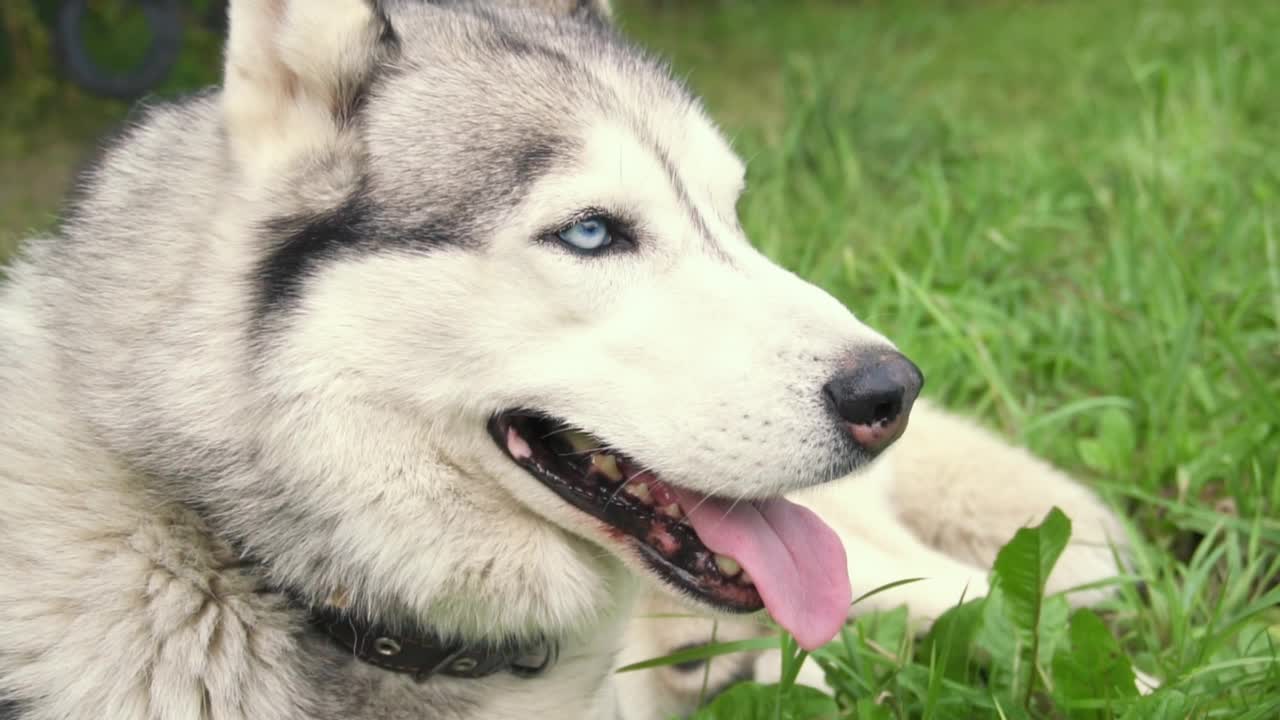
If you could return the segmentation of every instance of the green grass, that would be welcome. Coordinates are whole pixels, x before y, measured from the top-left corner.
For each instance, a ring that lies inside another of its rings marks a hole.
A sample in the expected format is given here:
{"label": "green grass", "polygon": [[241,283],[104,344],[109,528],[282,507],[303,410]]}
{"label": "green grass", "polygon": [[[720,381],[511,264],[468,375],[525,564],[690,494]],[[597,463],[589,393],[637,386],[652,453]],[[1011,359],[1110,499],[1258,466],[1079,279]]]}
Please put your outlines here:
{"label": "green grass", "polygon": [[[1053,598],[1037,628],[1014,628],[1002,600],[965,606],[946,645],[912,634],[897,614],[865,617],[818,657],[839,692],[835,702],[790,691],[783,716],[774,714],[775,688],[744,688],[717,717],[982,718],[1280,718],[1280,199],[1280,41],[1280,4],[1270,1],[838,2],[674,3],[654,14],[624,2],[629,33],[667,55],[707,101],[750,164],[750,185],[740,209],[753,240],[779,261],[826,288],[899,344],[928,374],[927,394],[977,416],[1098,487],[1133,519],[1143,537],[1134,578],[1118,581],[1116,600],[1098,610],[1119,645],[1107,647],[1086,615],[1070,619]],[[1141,702],[1073,675],[1072,658],[1093,657],[1099,672],[1115,654],[1164,681],[1164,688]],[[56,193],[0,206],[0,244],[24,227],[48,222]],[[40,162],[42,144],[12,153],[5,173]],[[1041,639],[1035,660],[1009,637]],[[55,128],[35,134],[59,149]],[[51,152],[61,173],[66,151]]]}
{"label": "green grass", "polygon": [[[1181,500],[1232,500],[1240,517],[1274,514],[1280,506],[1280,334],[1280,100],[1268,85],[1280,65],[1280,47],[1264,30],[1280,22],[1280,5],[1252,3],[1141,2],[981,3],[847,6],[808,2],[788,11],[735,11],[633,28],[669,45],[696,87],[724,103],[739,150],[751,160],[750,189],[740,208],[752,237],[779,261],[828,288],[927,366],[932,394],[980,413],[1051,458],[1133,492]],[[781,70],[751,75],[749,94],[735,66],[723,67],[710,49],[723,45],[752,49],[725,55],[750,67],[770,58]],[[1160,532],[1173,513],[1136,497],[1140,519]],[[748,97],[765,97],[764,121],[752,120]]]}
{"label": "green grass", "polygon": [[[1105,615],[1129,659],[1167,684],[1152,700],[1072,710],[1041,683],[1032,695],[999,680],[1000,649],[970,641],[986,672],[949,676],[931,663],[931,647],[882,617],[858,624],[869,643],[854,635],[828,666],[847,717],[1280,717],[1280,555],[1280,97],[1269,86],[1280,70],[1280,46],[1267,28],[1280,27],[1280,5],[1265,1],[1222,3],[1170,2],[749,3],[709,14],[684,11],[626,17],[631,31],[672,55],[750,160],[749,192],[740,206],[747,231],[776,259],[826,288],[894,340],[927,371],[929,395],[974,414],[1102,489],[1134,519],[1145,538],[1136,575],[1147,582],[1147,595],[1124,583]],[[1041,630],[1050,641],[1066,633],[1066,618]],[[1039,670],[1052,682],[1052,657]]]}

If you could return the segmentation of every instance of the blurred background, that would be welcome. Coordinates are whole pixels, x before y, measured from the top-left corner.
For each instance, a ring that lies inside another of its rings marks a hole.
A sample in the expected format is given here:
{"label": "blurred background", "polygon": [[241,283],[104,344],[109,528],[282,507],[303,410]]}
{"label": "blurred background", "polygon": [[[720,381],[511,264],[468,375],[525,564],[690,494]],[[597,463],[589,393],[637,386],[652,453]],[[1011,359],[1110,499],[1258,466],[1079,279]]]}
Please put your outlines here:
{"label": "blurred background", "polygon": [[[832,293],[901,346],[927,372],[927,394],[982,421],[1090,482],[1133,518],[1141,538],[1138,586],[1126,586],[1111,624],[1138,667],[1181,683],[1185,704],[1123,717],[1277,717],[1257,699],[1280,702],[1280,552],[1280,91],[1280,2],[1272,0],[617,0],[625,33],[667,58],[705,101],[749,165],[749,186],[740,208],[748,235],[771,257]],[[177,96],[218,81],[223,25],[220,2],[151,0],[145,13],[126,0],[4,0],[0,5],[0,270],[24,234],[51,228],[77,166],[128,113],[133,96]],[[932,682],[916,682],[934,661],[905,649],[886,665],[883,640],[848,663],[879,662],[875,671],[848,679],[861,698],[893,693],[906,717],[937,699]],[[947,695],[974,718],[995,707],[990,692]]]}

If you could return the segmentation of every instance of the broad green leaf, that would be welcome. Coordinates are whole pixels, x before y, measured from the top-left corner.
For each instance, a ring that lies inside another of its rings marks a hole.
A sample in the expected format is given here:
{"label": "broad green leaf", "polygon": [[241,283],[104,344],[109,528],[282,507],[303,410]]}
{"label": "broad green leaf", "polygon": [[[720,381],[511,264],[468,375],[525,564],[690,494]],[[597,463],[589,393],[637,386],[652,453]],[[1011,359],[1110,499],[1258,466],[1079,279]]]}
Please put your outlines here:
{"label": "broad green leaf", "polygon": [[1039,626],[1038,659],[1042,666],[1048,668],[1058,649],[1069,641],[1069,620],[1071,613],[1071,608],[1065,596],[1058,594],[1044,598]]}
{"label": "broad green leaf", "polygon": [[1102,442],[1096,439],[1083,438],[1076,441],[1077,452],[1086,466],[1093,470],[1103,473],[1107,473],[1112,469],[1108,449]]}
{"label": "broad green leaf", "polygon": [[1065,548],[1071,533],[1071,521],[1055,506],[1040,526],[1020,529],[1013,538],[998,554],[994,566],[995,578],[1004,594],[1006,613],[1018,630],[1034,634],[1038,629],[1045,586],[1050,573]]}
{"label": "broad green leaf", "polygon": [[1177,719],[1192,717],[1196,704],[1188,694],[1175,688],[1161,688],[1151,695],[1141,698],[1133,704],[1120,720],[1153,720],[1166,718]]}
{"label": "broad green leaf", "polygon": [[779,686],[745,682],[732,687],[694,715],[690,720],[803,720],[836,719],[838,711],[834,699],[819,690],[802,685],[795,685],[781,695]]}
{"label": "broad green leaf", "polygon": [[1049,574],[1065,548],[1071,532],[1071,521],[1055,506],[1038,527],[1020,529],[997,555],[991,592],[984,610],[984,638],[992,652],[992,684],[994,690],[1007,689],[1008,695],[1024,708],[1029,708],[1038,676],[1044,628],[1041,622],[1047,618],[1054,621],[1048,629],[1052,631],[1050,639],[1056,641],[1065,622],[1065,604],[1061,599],[1048,606],[1055,611],[1046,615],[1045,588]]}
{"label": "broad green leaf", "polygon": [[1100,421],[1100,431],[1099,436],[1107,445],[1109,454],[1113,461],[1119,461],[1129,457],[1135,452],[1137,445],[1136,434],[1131,414],[1127,409],[1118,407],[1109,407],[1103,411]]}
{"label": "broad green leaf", "polygon": [[1130,662],[1108,628],[1096,614],[1086,608],[1073,613],[1070,622],[1070,647],[1060,648],[1053,660],[1054,693],[1060,705],[1068,711],[1071,718],[1083,720],[1098,720],[1115,717],[1113,701],[1133,699],[1138,695],[1135,678]]}
{"label": "broad green leaf", "polygon": [[1077,449],[1082,459],[1090,468],[1105,473],[1115,472],[1121,469],[1135,451],[1137,446],[1136,433],[1131,415],[1127,409],[1113,406],[1104,409],[1099,419],[1097,435],[1093,438],[1084,438],[1077,441]]}
{"label": "broad green leaf", "polygon": [[909,615],[906,607],[901,607],[891,610],[857,616],[852,623],[860,636],[868,638],[887,651],[896,653],[903,644],[910,630]]}
{"label": "broad green leaf", "polygon": [[975,644],[982,622],[985,599],[979,598],[959,605],[942,614],[934,623],[925,639],[924,648],[934,657],[945,678],[967,683],[975,649]]}
{"label": "broad green leaf", "polygon": [[1018,673],[1024,678],[1027,674],[1022,670],[1029,640],[1024,633],[1020,633],[1010,620],[1006,608],[1007,601],[1000,585],[996,584],[991,589],[981,605],[981,620],[978,627],[976,643],[986,655],[989,663],[988,672],[988,684],[995,695],[1011,698],[1016,691]]}

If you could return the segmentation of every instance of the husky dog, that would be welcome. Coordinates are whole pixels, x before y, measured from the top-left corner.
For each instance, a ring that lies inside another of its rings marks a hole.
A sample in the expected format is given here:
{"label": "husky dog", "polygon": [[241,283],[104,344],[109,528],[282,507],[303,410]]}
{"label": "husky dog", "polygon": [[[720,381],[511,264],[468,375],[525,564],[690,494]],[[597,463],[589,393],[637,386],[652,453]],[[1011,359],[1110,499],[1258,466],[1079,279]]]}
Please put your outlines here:
{"label": "husky dog", "polygon": [[[224,82],[219,90],[144,112],[85,175],[56,235],[28,241],[0,297],[0,713],[24,720],[83,718],[608,718],[677,708],[688,693],[655,674],[620,686],[611,679],[640,588],[703,610],[767,611],[807,648],[833,638],[846,618],[853,588],[907,575],[938,575],[941,587],[900,596],[926,615],[955,600],[957,582],[979,583],[993,543],[1055,496],[1106,537],[1114,523],[1089,495],[998,442],[918,406],[909,442],[863,477],[824,487],[869,465],[903,433],[924,378],[913,364],[830,296],[772,264],[750,246],[734,216],[744,169],[696,101],[660,65],[616,36],[605,1],[232,0]],[[1080,578],[1114,571],[1108,559],[1082,547]],[[641,636],[631,656],[660,645]]]}

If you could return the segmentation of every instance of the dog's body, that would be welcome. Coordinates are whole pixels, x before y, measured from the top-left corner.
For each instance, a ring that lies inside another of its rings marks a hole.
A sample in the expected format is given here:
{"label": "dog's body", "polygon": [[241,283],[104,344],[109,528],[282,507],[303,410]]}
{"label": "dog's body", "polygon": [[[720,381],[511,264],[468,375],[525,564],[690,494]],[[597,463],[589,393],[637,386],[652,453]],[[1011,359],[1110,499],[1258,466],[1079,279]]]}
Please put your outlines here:
{"label": "dog's body", "polygon": [[[106,151],[56,237],[32,239],[11,271],[0,303],[0,702],[21,720],[76,718],[375,718],[639,717],[688,704],[681,692],[657,676],[627,682],[621,703],[610,672],[630,622],[639,576],[654,575],[708,605],[766,603],[813,643],[829,636],[831,616],[769,593],[770,579],[711,569],[709,550],[656,516],[646,528],[676,532],[643,540],[576,506],[530,475],[543,450],[528,433],[531,408],[642,458],[655,493],[669,481],[692,525],[723,494],[770,517],[819,529],[801,510],[773,499],[785,493],[820,510],[845,544],[857,590],[915,574],[945,579],[894,595],[928,617],[956,601],[964,582],[977,592],[997,543],[1056,503],[1075,517],[1081,542],[1067,563],[1069,580],[1095,580],[1115,570],[1105,540],[1121,542],[1113,517],[1067,478],[925,405],[901,445],[862,478],[821,486],[865,465],[891,440],[897,414],[864,424],[851,404],[864,384],[823,385],[833,373],[888,364],[906,415],[919,383],[889,344],[825,294],[773,266],[749,248],[733,216],[743,169],[695,103],[657,65],[617,39],[599,2],[394,2],[233,2],[226,82],[221,91],[153,110]],[[559,657],[535,675],[412,678],[362,661],[307,623],[312,609],[464,643],[526,646],[553,641]],[[820,567],[785,567],[820,595],[843,576],[829,551]],[[632,624],[629,658],[666,648]],[[592,463],[615,462],[593,446]]]}

